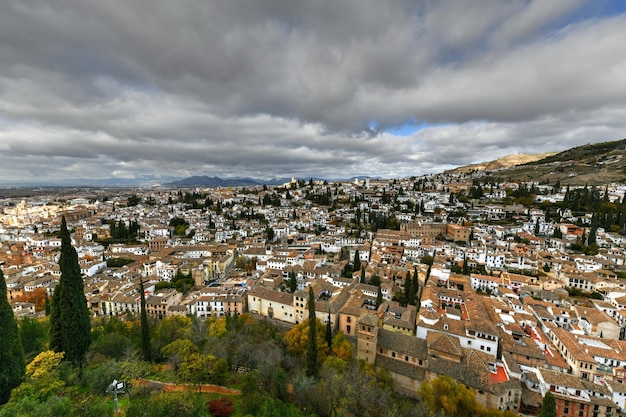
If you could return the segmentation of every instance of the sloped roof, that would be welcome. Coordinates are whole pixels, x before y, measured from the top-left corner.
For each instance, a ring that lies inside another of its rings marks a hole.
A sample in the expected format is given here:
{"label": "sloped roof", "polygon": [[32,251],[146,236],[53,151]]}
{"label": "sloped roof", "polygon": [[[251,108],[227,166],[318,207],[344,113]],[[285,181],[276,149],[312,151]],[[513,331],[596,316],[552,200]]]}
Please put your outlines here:
{"label": "sloped roof", "polygon": [[391,331],[383,329],[378,329],[378,346],[382,348],[404,353],[414,356],[420,359],[427,359],[428,355],[428,349],[426,341],[403,333]]}
{"label": "sloped roof", "polygon": [[358,323],[370,326],[376,326],[377,324],[378,319],[376,315],[369,313],[362,313],[358,320]]}
{"label": "sloped roof", "polygon": [[429,351],[434,350],[439,352],[446,353],[458,356],[463,356],[463,351],[458,338],[447,333],[433,332],[428,332],[426,340]]}

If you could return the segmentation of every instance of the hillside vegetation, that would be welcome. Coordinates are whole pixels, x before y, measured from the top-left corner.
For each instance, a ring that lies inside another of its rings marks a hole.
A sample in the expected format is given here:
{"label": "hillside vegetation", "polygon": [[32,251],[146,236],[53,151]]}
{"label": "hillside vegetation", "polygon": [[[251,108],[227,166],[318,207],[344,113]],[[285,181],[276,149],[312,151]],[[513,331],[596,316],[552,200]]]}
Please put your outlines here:
{"label": "hillside vegetation", "polygon": [[[455,172],[465,172],[480,171],[500,182],[532,181],[539,184],[546,183],[554,183],[558,180],[562,185],[601,185],[611,183],[626,182],[626,139],[616,141],[590,144],[569,149],[558,153],[546,154],[544,158],[533,160],[527,160],[516,165],[501,167],[500,160],[458,168]],[[515,158],[505,157],[511,162],[516,162]],[[521,155],[517,160],[522,161]]]}

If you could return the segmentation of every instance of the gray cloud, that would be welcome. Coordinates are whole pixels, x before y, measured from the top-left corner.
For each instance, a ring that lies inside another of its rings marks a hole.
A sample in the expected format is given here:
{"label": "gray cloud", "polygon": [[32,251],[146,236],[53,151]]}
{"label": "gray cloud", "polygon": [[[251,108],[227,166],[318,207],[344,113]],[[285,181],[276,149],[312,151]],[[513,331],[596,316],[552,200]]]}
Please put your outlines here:
{"label": "gray cloud", "polygon": [[[176,175],[325,176],[335,177],[362,174],[385,176],[414,175],[519,152],[545,152],[589,142],[623,138],[626,118],[626,55],[622,52],[626,31],[626,14],[606,16],[596,2],[580,0],[528,1],[441,1],[365,0],[294,2],[277,0],[241,1],[184,0],[179,2],[66,0],[56,2],[11,0],[0,3],[0,182],[36,178],[44,173],[49,178],[128,176],[146,174]],[[384,130],[409,121],[428,122],[425,128],[409,136],[393,136]]]}

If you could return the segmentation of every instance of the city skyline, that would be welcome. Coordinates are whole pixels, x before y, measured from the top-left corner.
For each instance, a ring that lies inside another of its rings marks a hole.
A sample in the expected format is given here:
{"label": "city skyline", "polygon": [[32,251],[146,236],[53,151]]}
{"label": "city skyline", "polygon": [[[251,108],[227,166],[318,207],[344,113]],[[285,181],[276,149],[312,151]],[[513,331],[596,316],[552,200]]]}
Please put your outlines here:
{"label": "city skyline", "polygon": [[512,154],[558,151],[582,144],[626,138],[626,80],[619,69],[626,67],[622,44],[626,34],[626,6],[620,1],[475,1],[469,9],[464,1],[364,1],[296,3],[268,0],[253,2],[188,1],[158,4],[136,0],[119,5],[92,1],[63,0],[52,6],[41,0],[25,3],[13,0],[0,4],[0,184],[81,178],[155,178],[199,175],[260,178],[293,177],[348,178],[359,174],[387,178],[420,175]]}

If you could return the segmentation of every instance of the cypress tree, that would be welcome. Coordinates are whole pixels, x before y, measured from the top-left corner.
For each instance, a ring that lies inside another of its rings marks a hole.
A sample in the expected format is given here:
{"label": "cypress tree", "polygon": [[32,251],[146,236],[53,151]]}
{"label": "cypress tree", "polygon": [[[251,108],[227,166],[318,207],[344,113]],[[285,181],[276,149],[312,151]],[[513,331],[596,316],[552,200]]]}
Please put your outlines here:
{"label": "cypress tree", "polygon": [[361,270],[360,283],[365,283],[366,279],[365,268],[363,267],[361,267]]}
{"label": "cypress tree", "polygon": [[16,320],[15,319],[12,308],[8,301],[6,284],[2,270],[0,269],[0,362],[0,404],[6,403],[9,399],[12,389],[20,385],[25,374],[25,357]]}
{"label": "cypress tree", "polygon": [[331,316],[330,311],[329,309],[327,320],[326,332],[325,336],[326,340],[329,350],[332,348],[332,333]]}
{"label": "cypress tree", "polygon": [[410,296],[412,289],[411,287],[412,281],[410,277],[410,272],[409,274],[408,271],[403,284],[404,288],[404,292],[400,304],[405,307],[409,302]]}
{"label": "cypress tree", "polygon": [[379,286],[376,301],[376,310],[381,305],[383,300],[382,294],[382,290]]}
{"label": "cypress tree", "polygon": [[306,376],[317,378],[319,372],[317,338],[317,324],[315,310],[315,298],[313,288],[309,286],[309,298],[308,302],[309,316],[309,339],[306,352]]}
{"label": "cypress tree", "polygon": [[463,270],[462,268],[463,275],[470,275],[469,270],[469,266],[467,260],[467,255],[464,256],[463,265]]}
{"label": "cypress tree", "polygon": [[292,294],[296,292],[297,288],[297,277],[295,272],[291,271],[289,274],[289,279],[290,277],[289,283],[289,287]]}
{"label": "cypress tree", "polygon": [[71,244],[70,234],[64,216],[61,225],[61,255],[59,261],[61,275],[60,282],[56,287],[51,301],[50,328],[51,335],[50,342],[51,349],[57,352],[65,352],[64,359],[70,361],[75,365],[82,365],[85,354],[91,342],[91,336],[90,315],[84,291],[84,285],[79,266],[77,253]]}
{"label": "cypress tree", "polygon": [[547,392],[543,399],[541,407],[539,412],[538,417],[556,417],[557,413],[556,406],[556,401],[554,396],[551,392]]}
{"label": "cypress tree", "polygon": [[416,291],[414,287],[413,280],[411,279],[409,279],[409,288],[407,301],[407,305],[414,305],[415,303],[415,295]]}
{"label": "cypress tree", "polygon": [[141,328],[142,348],[142,352],[144,360],[149,361],[151,360],[151,343],[149,325],[146,309],[146,304],[144,286],[142,278],[140,280],[140,318]]}
{"label": "cypress tree", "polygon": [[361,269],[361,264],[359,252],[357,249],[355,252],[353,263],[353,270],[356,271],[360,269]]}
{"label": "cypress tree", "polygon": [[50,314],[50,299],[47,293],[46,294],[44,308],[45,316],[49,316]]}

